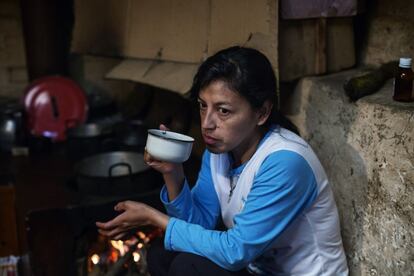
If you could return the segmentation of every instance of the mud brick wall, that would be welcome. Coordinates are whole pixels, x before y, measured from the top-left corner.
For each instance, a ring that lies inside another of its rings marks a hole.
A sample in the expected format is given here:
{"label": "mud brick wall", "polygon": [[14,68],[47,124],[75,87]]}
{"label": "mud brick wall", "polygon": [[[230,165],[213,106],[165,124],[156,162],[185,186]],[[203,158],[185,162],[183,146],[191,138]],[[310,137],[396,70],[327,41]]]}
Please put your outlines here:
{"label": "mud brick wall", "polygon": [[26,66],[24,44],[21,19],[21,12],[18,0],[2,0],[0,3],[0,96],[8,96],[19,97],[22,93],[28,82]]}

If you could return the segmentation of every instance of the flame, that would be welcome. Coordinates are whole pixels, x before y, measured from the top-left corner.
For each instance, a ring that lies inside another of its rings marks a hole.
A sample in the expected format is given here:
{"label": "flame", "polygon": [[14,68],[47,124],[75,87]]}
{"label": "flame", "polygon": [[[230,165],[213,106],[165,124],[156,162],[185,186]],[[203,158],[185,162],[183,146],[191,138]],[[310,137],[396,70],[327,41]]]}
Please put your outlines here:
{"label": "flame", "polygon": [[141,239],[145,239],[146,235],[144,232],[138,231],[140,232],[137,232],[138,237]]}
{"label": "flame", "polygon": [[134,262],[139,262],[139,261],[141,257],[139,253],[137,252],[133,252],[133,256]]}
{"label": "flame", "polygon": [[[130,250],[135,250],[132,252],[132,259],[135,263],[139,263],[143,256],[141,251],[145,249],[149,242],[162,234],[161,230],[155,229],[154,231],[147,233],[141,231],[137,231],[130,239],[124,241],[120,240],[111,240],[104,236],[100,234],[97,243],[102,245],[97,248],[101,248],[102,252],[93,251],[89,253],[88,271],[92,271],[96,265],[103,266],[109,266],[118,261],[118,259],[126,255]],[[106,246],[102,246],[105,242]]]}
{"label": "flame", "polygon": [[100,259],[99,255],[95,254],[94,253],[91,257],[91,260],[94,265],[97,265],[99,263]]}
{"label": "flame", "polygon": [[118,250],[121,256],[124,256],[126,252],[125,251],[124,245],[123,241],[119,240],[118,241],[112,240],[110,241],[112,246],[113,247]]}
{"label": "flame", "polygon": [[117,250],[112,249],[109,254],[108,259],[112,262],[114,263],[115,262],[118,260],[119,254]]}

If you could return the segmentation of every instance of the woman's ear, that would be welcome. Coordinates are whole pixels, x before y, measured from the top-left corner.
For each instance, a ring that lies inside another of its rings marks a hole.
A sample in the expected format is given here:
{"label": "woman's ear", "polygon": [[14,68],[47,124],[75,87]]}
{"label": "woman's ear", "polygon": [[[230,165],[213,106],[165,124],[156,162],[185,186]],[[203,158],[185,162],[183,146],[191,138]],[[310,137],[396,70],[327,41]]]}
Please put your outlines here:
{"label": "woman's ear", "polygon": [[264,124],[266,122],[270,115],[273,107],[273,103],[269,102],[271,101],[266,101],[263,105],[258,112],[258,120],[257,125],[260,126]]}

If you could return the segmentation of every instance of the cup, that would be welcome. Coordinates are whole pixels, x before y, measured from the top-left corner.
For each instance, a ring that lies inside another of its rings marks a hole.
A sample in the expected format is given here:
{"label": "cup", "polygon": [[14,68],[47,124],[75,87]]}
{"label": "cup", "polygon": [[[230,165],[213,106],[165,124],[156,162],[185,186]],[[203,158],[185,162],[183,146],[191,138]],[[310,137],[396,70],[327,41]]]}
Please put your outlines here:
{"label": "cup", "polygon": [[146,151],[155,159],[162,161],[177,163],[182,163],[186,161],[189,157],[191,153],[194,138],[186,135],[170,131],[155,129],[149,129],[146,144]]}

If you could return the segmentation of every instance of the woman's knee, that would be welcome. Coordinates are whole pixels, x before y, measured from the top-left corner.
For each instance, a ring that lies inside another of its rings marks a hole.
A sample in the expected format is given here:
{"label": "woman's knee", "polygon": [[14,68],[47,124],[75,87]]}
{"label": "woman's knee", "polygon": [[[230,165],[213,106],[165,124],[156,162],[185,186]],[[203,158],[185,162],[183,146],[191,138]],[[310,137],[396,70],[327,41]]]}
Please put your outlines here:
{"label": "woman's knee", "polygon": [[179,253],[174,259],[170,266],[168,276],[176,276],[189,275],[187,276],[195,275],[199,276],[208,275],[208,276],[213,275],[217,276],[226,275],[230,275],[230,273],[213,262],[206,258],[195,254],[187,253]]}
{"label": "woman's knee", "polygon": [[160,241],[157,240],[152,242],[147,252],[147,259],[146,257],[149,272],[152,276],[163,275],[167,275],[170,265],[177,253],[170,251],[165,250],[163,243],[160,239]]}
{"label": "woman's knee", "polygon": [[179,253],[175,258],[171,264],[170,267],[168,275],[170,276],[189,275],[202,275],[199,272],[198,264],[199,262],[195,259],[200,258],[200,257],[196,255],[188,253]]}

